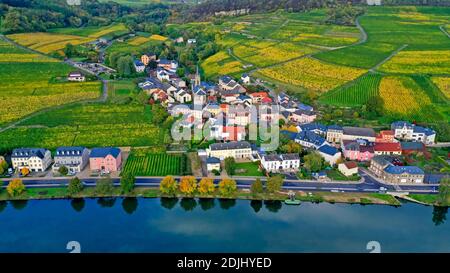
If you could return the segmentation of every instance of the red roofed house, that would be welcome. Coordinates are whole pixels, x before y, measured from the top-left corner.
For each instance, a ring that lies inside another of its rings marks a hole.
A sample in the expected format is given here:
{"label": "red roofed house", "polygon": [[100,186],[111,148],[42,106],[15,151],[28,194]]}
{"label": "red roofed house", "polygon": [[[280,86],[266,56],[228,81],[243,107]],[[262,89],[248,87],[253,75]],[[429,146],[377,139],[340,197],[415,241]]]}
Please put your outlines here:
{"label": "red roofed house", "polygon": [[375,143],[374,150],[375,155],[401,155],[402,153],[402,148],[400,143]]}
{"label": "red roofed house", "polygon": [[384,131],[380,131],[380,133],[376,135],[375,143],[390,143],[395,142],[395,137],[394,139],[395,133],[393,130],[382,130]]}
{"label": "red roofed house", "polygon": [[374,146],[370,144],[366,145],[361,144],[356,141],[349,140],[345,140],[343,141],[342,150],[345,158],[350,159],[348,160],[365,161],[370,161],[374,156]]}
{"label": "red roofed house", "polygon": [[268,96],[267,92],[256,92],[248,95],[252,98],[252,103],[254,103],[254,104],[262,102],[262,101],[264,98],[268,98]]}

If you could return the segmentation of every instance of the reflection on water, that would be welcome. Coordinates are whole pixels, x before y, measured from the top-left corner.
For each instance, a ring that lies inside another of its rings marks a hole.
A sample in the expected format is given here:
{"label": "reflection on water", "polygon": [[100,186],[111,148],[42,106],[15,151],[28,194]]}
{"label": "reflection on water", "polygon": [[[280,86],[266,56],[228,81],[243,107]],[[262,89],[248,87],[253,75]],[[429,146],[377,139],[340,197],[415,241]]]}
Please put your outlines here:
{"label": "reflection on water", "polygon": [[78,198],[71,200],[53,200],[0,202],[0,252],[65,252],[65,245],[72,240],[79,241],[86,252],[275,252],[366,252],[366,244],[370,241],[379,241],[384,252],[450,252],[450,223],[446,220],[448,208],[428,207],[410,203],[406,203],[399,207],[367,205],[369,206],[320,203],[321,204],[303,203],[299,206],[287,206],[279,201],[269,201],[195,198],[170,198],[152,199],[130,198],[109,198],[87,199]]}

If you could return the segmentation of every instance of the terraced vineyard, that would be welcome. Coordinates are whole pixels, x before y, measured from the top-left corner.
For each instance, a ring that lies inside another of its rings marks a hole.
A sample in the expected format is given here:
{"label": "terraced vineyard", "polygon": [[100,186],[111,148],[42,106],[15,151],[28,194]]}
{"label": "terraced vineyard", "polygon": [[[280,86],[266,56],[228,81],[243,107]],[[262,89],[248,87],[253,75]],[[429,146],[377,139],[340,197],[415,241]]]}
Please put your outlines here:
{"label": "terraced vineyard", "polygon": [[369,73],[362,76],[349,84],[344,85],[337,88],[333,90],[328,92],[321,97],[320,100],[323,103],[341,106],[357,106],[365,104],[370,98],[378,96],[378,90],[380,82],[383,77],[379,74]]}
{"label": "terraced vineyard", "polygon": [[175,175],[179,175],[185,172],[186,159],[184,155],[180,155],[156,154],[139,155],[135,155],[132,153],[128,158],[125,166],[122,173],[130,173],[135,176],[156,176]]}

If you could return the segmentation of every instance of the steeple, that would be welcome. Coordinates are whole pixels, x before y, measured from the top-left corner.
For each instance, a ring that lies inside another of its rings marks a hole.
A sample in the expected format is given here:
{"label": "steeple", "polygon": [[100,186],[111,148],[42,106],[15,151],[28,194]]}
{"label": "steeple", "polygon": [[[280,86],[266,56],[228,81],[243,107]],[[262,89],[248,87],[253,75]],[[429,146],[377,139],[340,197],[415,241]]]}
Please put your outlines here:
{"label": "steeple", "polygon": [[194,81],[194,87],[196,86],[200,86],[201,84],[201,77],[199,71],[198,64],[196,68],[196,73]]}

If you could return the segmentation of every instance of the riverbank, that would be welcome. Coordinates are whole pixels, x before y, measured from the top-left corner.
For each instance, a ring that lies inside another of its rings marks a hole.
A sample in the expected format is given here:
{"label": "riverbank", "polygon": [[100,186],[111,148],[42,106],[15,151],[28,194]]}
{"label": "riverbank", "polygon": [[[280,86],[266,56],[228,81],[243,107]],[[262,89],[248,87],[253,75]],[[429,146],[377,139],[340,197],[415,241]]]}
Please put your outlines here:
{"label": "riverbank", "polygon": [[450,195],[447,199],[445,204],[442,204],[438,203],[438,195],[424,194],[412,194],[408,195],[409,198],[417,201],[423,204],[433,206],[450,207]]}
{"label": "riverbank", "polygon": [[[66,187],[52,187],[50,188],[27,188],[25,192],[18,196],[12,197],[5,191],[0,191],[0,201],[23,200],[67,199],[82,198],[99,198],[122,197],[157,198],[166,197],[189,198],[218,198],[233,199],[275,201],[283,201],[288,198],[287,191],[283,191],[272,194],[266,193],[254,194],[246,190],[240,190],[232,196],[222,196],[217,192],[211,195],[198,195],[188,196],[178,193],[174,196],[168,196],[161,193],[159,188],[149,187],[142,187],[136,188],[130,193],[123,193],[120,187],[114,188],[112,192],[106,195],[97,193],[94,187],[85,188],[79,193],[72,196],[68,194]],[[299,191],[296,194],[296,198],[303,202],[313,202],[318,203],[322,202],[335,203],[362,204],[371,204],[401,206],[401,204],[396,198],[388,194],[369,193],[315,192],[310,193]]]}

